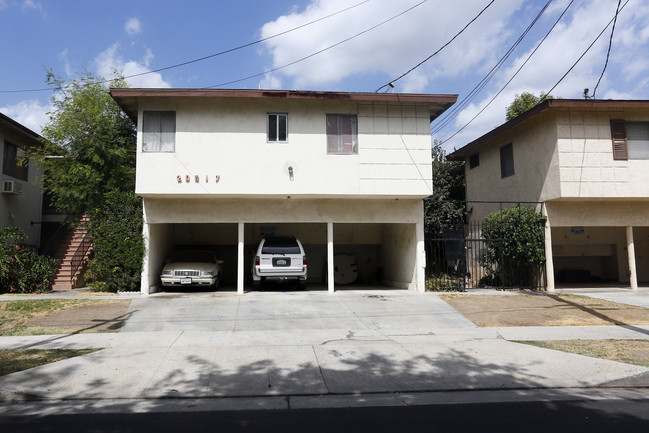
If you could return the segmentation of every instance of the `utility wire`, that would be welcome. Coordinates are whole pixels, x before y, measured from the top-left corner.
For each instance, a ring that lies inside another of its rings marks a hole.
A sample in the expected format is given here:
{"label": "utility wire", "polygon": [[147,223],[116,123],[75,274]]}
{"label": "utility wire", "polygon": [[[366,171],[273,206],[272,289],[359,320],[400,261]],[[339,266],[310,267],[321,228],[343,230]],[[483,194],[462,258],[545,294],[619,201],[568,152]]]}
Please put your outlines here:
{"label": "utility wire", "polygon": [[607,67],[611,50],[613,37],[615,29],[617,18],[620,10],[621,0],[618,0],[618,3],[614,20],[609,41],[608,51],[607,52],[605,64],[601,74],[593,91],[592,98],[594,99],[596,96],[596,92],[599,85],[603,77]]}
{"label": "utility wire", "polygon": [[627,0],[619,9],[614,18],[610,20],[604,28],[587,48],[583,53],[570,68],[559,80],[546,94],[548,94],[552,92],[574,68],[588,52],[592,47],[599,39],[609,26],[613,23],[617,16],[624,8],[628,4],[629,0]]}
{"label": "utility wire", "polygon": [[[362,5],[369,2],[371,0],[366,0],[333,13],[284,31],[252,42],[205,56],[173,65],[152,70],[123,77],[125,79],[133,78],[176,68],[199,62],[256,45],[269,40],[292,32],[332,17]],[[19,93],[36,92],[56,90],[48,87],[48,88],[27,89],[17,90],[0,90],[0,93]],[[108,83],[113,80],[103,80],[98,83]]]}
{"label": "utility wire", "polygon": [[318,51],[296,60],[278,67],[273,68],[260,73],[255,74],[238,79],[205,87],[206,89],[220,87],[244,81],[271,73],[288,67],[301,62],[338,46],[373,30],[403,15],[427,2],[429,0],[424,0],[398,14],[375,25],[354,35],[336,43]]}
{"label": "utility wire", "polygon": [[[455,104],[452,109],[444,113],[443,117],[439,119],[436,126],[432,128],[431,133],[435,134],[446,127],[459,113],[463,109],[472,102],[494,76],[519,45],[549,6],[552,0],[549,0],[520,36],[503,56],[489,72],[459,104]],[[561,18],[561,16],[542,40],[541,43],[546,39],[548,35],[556,25]],[[524,66],[527,61],[540,45],[540,42],[535,49],[523,65]],[[503,87],[499,93],[505,88]],[[514,76],[519,72],[517,71]]]}
{"label": "utility wire", "polygon": [[[548,92],[544,92],[546,95],[551,93],[572,70],[587,53],[602,35],[611,24],[614,21],[611,19],[601,32],[598,35],[592,43],[588,46],[584,52],[570,68]],[[443,141],[442,140],[442,144],[448,141],[454,137],[463,130],[477,118],[487,107],[490,104],[495,100],[495,97],[490,100],[488,104],[479,111],[476,115],[457,131]],[[497,94],[501,93],[504,89],[511,81],[511,78],[505,85]],[[629,1],[627,0],[621,8],[620,8],[618,13],[622,11]],[[563,17],[568,7],[573,3],[571,2],[566,9],[562,14]],[[555,21],[555,26],[557,24]]]}
{"label": "utility wire", "polygon": [[447,46],[451,43],[462,33],[488,8],[493,4],[495,0],[491,0],[491,2],[484,8],[452,38],[445,44],[432,54],[422,61],[400,76],[375,90],[376,93],[385,88],[393,84],[407,75],[429,60],[444,49]]}

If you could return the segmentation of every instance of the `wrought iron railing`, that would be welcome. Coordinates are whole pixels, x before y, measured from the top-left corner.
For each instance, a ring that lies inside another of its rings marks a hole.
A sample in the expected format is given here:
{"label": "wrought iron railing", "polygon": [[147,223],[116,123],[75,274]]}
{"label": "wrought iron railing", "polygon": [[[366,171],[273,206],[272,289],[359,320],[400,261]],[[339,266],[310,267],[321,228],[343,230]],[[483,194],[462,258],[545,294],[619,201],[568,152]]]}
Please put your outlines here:
{"label": "wrought iron railing", "polygon": [[92,241],[91,237],[89,233],[85,233],[80,244],[73,255],[71,259],[71,272],[70,281],[73,282],[79,268],[83,265],[86,255],[88,251],[92,245]]}

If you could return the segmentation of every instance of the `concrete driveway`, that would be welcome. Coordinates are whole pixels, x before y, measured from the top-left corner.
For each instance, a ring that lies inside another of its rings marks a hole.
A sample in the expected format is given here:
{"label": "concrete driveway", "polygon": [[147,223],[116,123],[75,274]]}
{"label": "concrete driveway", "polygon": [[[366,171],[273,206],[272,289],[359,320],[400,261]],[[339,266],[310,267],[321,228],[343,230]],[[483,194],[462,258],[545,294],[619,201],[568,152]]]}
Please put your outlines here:
{"label": "concrete driveway", "polygon": [[433,294],[396,290],[345,290],[331,294],[325,291],[291,292],[252,292],[242,295],[231,293],[160,293],[144,298],[134,299],[121,332],[163,331],[172,330],[199,331],[235,331],[302,330],[346,329],[353,330],[413,330],[424,334],[427,330],[455,328],[475,328],[474,324]]}

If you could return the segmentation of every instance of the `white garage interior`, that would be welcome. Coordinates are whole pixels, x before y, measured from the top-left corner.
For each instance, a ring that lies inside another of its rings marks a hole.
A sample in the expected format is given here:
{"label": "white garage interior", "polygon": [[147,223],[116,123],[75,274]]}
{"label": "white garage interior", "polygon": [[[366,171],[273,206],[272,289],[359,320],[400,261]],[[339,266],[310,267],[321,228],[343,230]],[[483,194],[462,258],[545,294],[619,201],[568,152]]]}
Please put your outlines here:
{"label": "white garage interior", "polygon": [[[242,292],[251,289],[250,266],[260,240],[266,235],[293,235],[301,241],[306,251],[308,262],[308,272],[307,283],[310,290],[334,290],[334,285],[328,282],[336,270],[335,262],[329,267],[330,258],[340,255],[353,256],[357,275],[356,280],[348,285],[335,285],[335,290],[358,287],[389,287],[414,290],[417,286],[418,269],[424,266],[418,259],[416,250],[423,237],[419,232],[421,227],[418,223],[362,222],[283,221],[276,218],[261,221],[245,222],[194,221],[203,217],[216,220],[224,216],[222,210],[227,208],[230,214],[234,206],[224,206],[223,201],[214,201],[213,207],[206,207],[204,212],[183,213],[176,200],[173,207],[164,200],[145,200],[145,235],[148,253],[143,272],[143,280],[148,282],[149,294],[160,290],[160,272],[166,261],[176,252],[183,249],[207,249],[213,251],[223,262],[220,289]],[[313,206],[305,208],[304,204],[315,205],[312,201],[285,200],[274,205],[284,207],[297,207],[286,214],[293,218],[313,212]],[[399,207],[369,215],[362,213],[365,219],[390,219],[385,216]],[[335,209],[345,209],[345,213],[353,213],[353,207],[335,205]],[[271,217],[273,213],[271,207],[266,214]],[[319,206],[317,213],[327,209]],[[408,207],[413,203],[402,202]],[[161,208],[169,210],[160,213]],[[329,215],[318,215],[322,218]]]}

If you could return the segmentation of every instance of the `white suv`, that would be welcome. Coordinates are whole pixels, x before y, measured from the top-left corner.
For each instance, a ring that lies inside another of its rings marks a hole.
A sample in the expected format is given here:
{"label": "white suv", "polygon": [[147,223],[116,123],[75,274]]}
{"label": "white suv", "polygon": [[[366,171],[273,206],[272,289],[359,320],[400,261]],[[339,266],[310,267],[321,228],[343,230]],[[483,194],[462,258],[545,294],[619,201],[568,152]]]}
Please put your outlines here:
{"label": "white suv", "polygon": [[306,282],[307,274],[307,260],[303,246],[298,239],[293,236],[268,236],[261,240],[252,264],[252,277],[253,287],[258,287],[262,281],[280,281],[293,280],[297,282],[299,288],[303,288]]}

